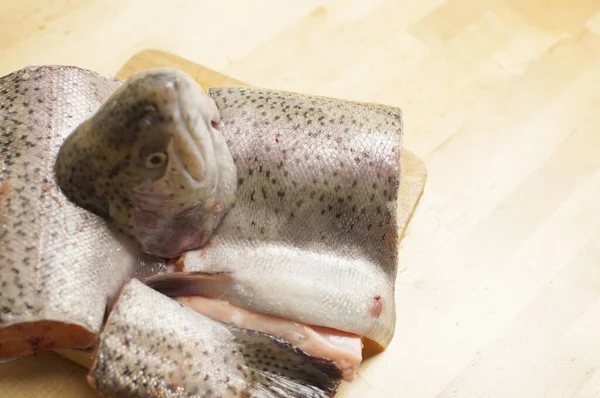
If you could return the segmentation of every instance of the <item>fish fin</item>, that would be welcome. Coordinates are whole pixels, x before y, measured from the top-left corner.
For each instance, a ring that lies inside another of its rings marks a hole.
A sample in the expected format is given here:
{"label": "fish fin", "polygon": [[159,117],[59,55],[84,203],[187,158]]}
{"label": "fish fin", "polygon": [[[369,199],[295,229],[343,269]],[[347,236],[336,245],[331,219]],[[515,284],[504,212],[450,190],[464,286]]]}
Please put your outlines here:
{"label": "fish fin", "polygon": [[144,280],[145,284],[155,290],[169,297],[188,296],[192,296],[196,295],[213,298],[218,297],[234,283],[230,273],[226,272],[206,273],[208,272],[175,272],[156,275],[149,277]]}
{"label": "fish fin", "polygon": [[250,370],[249,374],[250,396],[279,397],[330,397],[334,396],[341,382],[342,372],[333,362],[327,359],[315,357],[308,354],[284,340],[262,332],[234,327],[229,328],[233,335],[241,353],[245,359],[246,367]]}

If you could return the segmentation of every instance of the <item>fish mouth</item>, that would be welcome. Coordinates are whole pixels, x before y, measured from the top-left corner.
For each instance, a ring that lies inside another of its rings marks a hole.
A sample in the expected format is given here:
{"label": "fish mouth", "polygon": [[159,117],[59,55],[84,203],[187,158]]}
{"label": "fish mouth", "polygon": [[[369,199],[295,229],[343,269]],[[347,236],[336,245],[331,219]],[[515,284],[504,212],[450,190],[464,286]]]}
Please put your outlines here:
{"label": "fish mouth", "polygon": [[201,183],[206,180],[207,168],[206,160],[208,159],[212,150],[210,134],[208,132],[208,126],[204,125],[201,114],[191,115],[191,111],[201,109],[201,106],[196,99],[199,93],[194,93],[195,89],[190,83],[176,79],[169,83],[175,91],[175,101],[173,115],[177,122],[176,129],[173,133],[173,151],[172,156],[181,170],[184,170],[188,176],[196,182]]}

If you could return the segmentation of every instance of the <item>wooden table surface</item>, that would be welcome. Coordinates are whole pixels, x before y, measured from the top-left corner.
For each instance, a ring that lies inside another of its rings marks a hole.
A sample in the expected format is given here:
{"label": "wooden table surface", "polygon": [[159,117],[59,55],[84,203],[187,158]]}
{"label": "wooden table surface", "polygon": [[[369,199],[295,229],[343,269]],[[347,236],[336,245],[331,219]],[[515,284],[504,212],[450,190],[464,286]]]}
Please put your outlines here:
{"label": "wooden table surface", "polygon": [[[405,111],[405,146],[426,161],[429,177],[423,196],[402,243],[397,291],[398,321],[396,335],[388,351],[367,361],[349,397],[592,397],[600,395],[600,0],[291,0],[151,1],[143,0],[3,0],[0,15],[0,74],[31,64],[68,63],[113,75],[132,54],[149,47],[166,50],[254,85],[398,105]],[[84,381],[85,370],[50,353],[0,365],[0,397],[94,397]]]}

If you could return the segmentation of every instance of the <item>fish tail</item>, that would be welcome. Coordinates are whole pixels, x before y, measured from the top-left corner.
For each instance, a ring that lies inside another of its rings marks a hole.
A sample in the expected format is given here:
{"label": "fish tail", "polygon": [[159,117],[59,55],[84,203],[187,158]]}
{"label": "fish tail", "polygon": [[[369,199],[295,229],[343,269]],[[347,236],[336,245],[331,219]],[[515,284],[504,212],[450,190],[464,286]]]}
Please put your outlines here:
{"label": "fish tail", "polygon": [[248,396],[255,397],[330,397],[334,396],[341,382],[342,372],[332,361],[325,359],[311,356],[286,341],[264,333],[246,329],[231,327],[230,331],[233,335],[243,357],[246,368],[244,372],[248,382]]}

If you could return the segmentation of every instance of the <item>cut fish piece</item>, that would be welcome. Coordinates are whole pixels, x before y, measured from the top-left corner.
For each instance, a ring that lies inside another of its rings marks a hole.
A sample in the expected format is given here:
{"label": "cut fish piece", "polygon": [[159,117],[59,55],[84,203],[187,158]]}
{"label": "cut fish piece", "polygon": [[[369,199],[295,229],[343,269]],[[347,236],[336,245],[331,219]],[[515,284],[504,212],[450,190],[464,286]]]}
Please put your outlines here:
{"label": "cut fish piece", "polygon": [[262,333],[227,325],[209,318],[155,291],[134,278],[125,287],[109,316],[102,332],[88,380],[101,394],[121,396],[153,396],[186,397],[190,396],[233,397],[325,397],[334,395],[340,382],[341,371],[330,361],[310,356],[281,339]]}
{"label": "cut fish piece", "polygon": [[0,361],[47,350],[70,347],[90,347],[95,341],[107,308],[125,281],[140,268],[164,267],[163,261],[141,253],[136,247],[129,244],[102,219],[70,203],[55,184],[53,168],[56,154],[64,138],[81,122],[95,111],[106,97],[119,85],[117,81],[80,68],[61,66],[28,67],[0,78]]}

